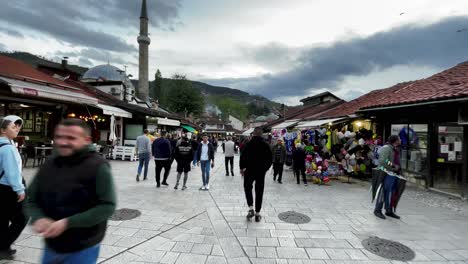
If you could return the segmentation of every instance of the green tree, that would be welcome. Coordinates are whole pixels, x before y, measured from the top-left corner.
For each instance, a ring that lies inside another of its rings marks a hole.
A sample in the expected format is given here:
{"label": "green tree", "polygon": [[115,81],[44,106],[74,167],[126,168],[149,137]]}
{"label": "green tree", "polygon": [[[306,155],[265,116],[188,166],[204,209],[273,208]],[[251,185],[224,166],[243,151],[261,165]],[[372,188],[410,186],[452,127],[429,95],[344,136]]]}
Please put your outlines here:
{"label": "green tree", "polygon": [[229,97],[221,96],[212,96],[211,98],[211,102],[217,106],[219,106],[218,107],[222,113],[222,119],[226,121],[229,119],[229,115],[231,115],[241,120],[245,121],[248,116],[249,112],[248,108],[247,107],[244,103]]}
{"label": "green tree", "polygon": [[159,100],[160,104],[164,99],[163,98],[163,90],[162,81],[163,83],[162,75],[159,69],[158,68],[155,74],[155,78],[152,84],[150,92],[150,96],[155,99],[158,100]]}
{"label": "green tree", "polygon": [[175,74],[172,79],[168,87],[168,106],[170,110],[179,113],[188,115],[193,114],[197,116],[201,115],[204,109],[204,99],[200,91],[192,87],[192,83],[183,75],[179,74]]}

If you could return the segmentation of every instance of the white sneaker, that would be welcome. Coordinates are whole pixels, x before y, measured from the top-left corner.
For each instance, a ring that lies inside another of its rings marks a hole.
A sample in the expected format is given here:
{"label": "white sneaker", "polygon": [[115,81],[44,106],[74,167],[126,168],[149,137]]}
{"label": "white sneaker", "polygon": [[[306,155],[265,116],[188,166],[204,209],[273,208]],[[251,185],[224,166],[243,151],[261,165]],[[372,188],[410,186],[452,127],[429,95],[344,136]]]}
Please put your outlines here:
{"label": "white sneaker", "polygon": [[202,190],[206,190],[206,186],[204,185],[199,189]]}
{"label": "white sneaker", "polygon": [[209,184],[206,185],[206,190],[209,190],[210,186],[209,188]]}

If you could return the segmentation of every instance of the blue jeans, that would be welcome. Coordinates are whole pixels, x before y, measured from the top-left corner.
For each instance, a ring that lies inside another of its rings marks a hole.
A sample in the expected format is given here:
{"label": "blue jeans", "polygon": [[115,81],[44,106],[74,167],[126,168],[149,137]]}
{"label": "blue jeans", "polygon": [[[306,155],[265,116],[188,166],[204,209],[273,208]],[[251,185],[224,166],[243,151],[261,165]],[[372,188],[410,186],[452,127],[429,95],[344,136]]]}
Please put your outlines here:
{"label": "blue jeans", "polygon": [[211,164],[210,160],[205,161],[201,160],[203,161],[200,161],[201,165],[202,177],[203,184],[204,186],[209,184],[210,168]]}
{"label": "blue jeans", "polygon": [[193,162],[193,166],[195,166],[197,164],[198,152],[197,150],[194,151]]}
{"label": "blue jeans", "polygon": [[71,253],[58,253],[47,247],[45,248],[44,253],[42,260],[42,264],[93,264],[97,263],[97,259],[99,254],[100,248],[99,244],[77,252]]}
{"label": "blue jeans", "polygon": [[139,158],[138,175],[141,175],[141,173],[144,165],[144,176],[145,180],[147,178],[149,162],[150,160],[150,154],[149,152],[147,153],[142,153],[138,154]]}
{"label": "blue jeans", "polygon": [[396,177],[388,175],[386,175],[383,181],[383,201],[377,201],[376,205],[375,210],[380,211],[383,207],[385,205],[386,212],[393,212],[392,203],[392,198],[398,188],[398,183],[399,179]]}

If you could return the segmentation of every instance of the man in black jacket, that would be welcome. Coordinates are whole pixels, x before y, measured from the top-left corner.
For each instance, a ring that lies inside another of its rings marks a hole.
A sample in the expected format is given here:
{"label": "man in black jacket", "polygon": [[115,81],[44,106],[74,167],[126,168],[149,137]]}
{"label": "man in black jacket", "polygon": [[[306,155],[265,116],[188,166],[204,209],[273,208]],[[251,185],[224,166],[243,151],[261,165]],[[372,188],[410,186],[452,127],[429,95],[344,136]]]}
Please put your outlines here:
{"label": "man in black jacket", "polygon": [[306,168],[305,165],[306,154],[302,147],[302,146],[299,142],[297,145],[296,143],[296,148],[293,152],[292,158],[293,160],[294,175],[296,176],[297,180],[297,184],[300,184],[300,177],[302,174],[302,178],[305,186],[307,186],[307,181],[305,173]]}
{"label": "man in black jacket", "polygon": [[177,181],[175,186],[174,189],[178,190],[178,187],[182,172],[184,172],[184,177],[182,190],[183,190],[187,189],[186,184],[188,177],[188,172],[190,171],[191,167],[191,163],[193,159],[194,154],[191,145],[186,137],[182,137],[182,140],[180,144],[176,148],[175,155],[175,159],[177,162]]}
{"label": "man in black jacket", "polygon": [[[247,217],[249,220],[255,215],[255,222],[260,222],[261,218],[260,213],[262,205],[264,187],[265,175],[272,163],[272,153],[269,145],[263,140],[262,136],[263,132],[261,128],[255,128],[252,139],[247,143],[241,155],[240,162],[240,167],[241,173],[244,177],[244,189],[249,209]],[[253,197],[252,190],[254,181],[255,183],[255,192],[256,196],[255,203],[255,213],[253,207]]]}
{"label": "man in black jacket", "polygon": [[160,188],[161,184],[160,180],[161,172],[164,167],[164,171],[165,169],[162,185],[168,186],[167,179],[169,175],[172,162],[171,162],[173,150],[170,141],[166,137],[166,133],[164,130],[161,134],[161,137],[155,140],[152,145],[152,153],[155,160],[155,174],[157,186],[155,187]]}
{"label": "man in black jacket", "polygon": [[25,210],[31,218],[32,229],[44,237],[46,245],[42,263],[96,263],[99,254],[100,244],[104,238],[107,226],[107,219],[113,214],[116,204],[116,198],[110,166],[107,161],[98,154],[91,142],[91,131],[85,122],[79,119],[67,119],[60,123],[55,131],[54,142],[55,152],[38,171],[30,186],[28,200]]}

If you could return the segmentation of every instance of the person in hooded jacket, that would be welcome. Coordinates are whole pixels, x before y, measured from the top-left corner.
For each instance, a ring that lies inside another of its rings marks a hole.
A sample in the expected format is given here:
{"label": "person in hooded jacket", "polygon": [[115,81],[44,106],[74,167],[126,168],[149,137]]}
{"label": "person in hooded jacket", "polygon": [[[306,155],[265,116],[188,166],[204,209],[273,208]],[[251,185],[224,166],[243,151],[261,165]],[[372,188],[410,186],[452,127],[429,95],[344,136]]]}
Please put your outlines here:
{"label": "person in hooded jacket", "polygon": [[193,159],[194,155],[194,152],[191,145],[186,137],[182,137],[181,143],[176,147],[175,154],[175,159],[177,163],[177,181],[175,186],[174,189],[178,189],[179,184],[182,172],[184,173],[183,185],[182,190],[184,190],[187,188],[186,185],[188,177],[188,173],[190,172],[191,168],[191,163]]}
{"label": "person in hooded jacket", "polygon": [[16,252],[10,247],[20,235],[27,223],[27,220],[23,212],[23,202],[26,196],[24,182],[21,175],[22,169],[22,161],[19,153],[12,140],[17,137],[24,121],[19,116],[6,116],[0,120],[0,199],[1,203],[0,224],[0,259],[11,259]]}

